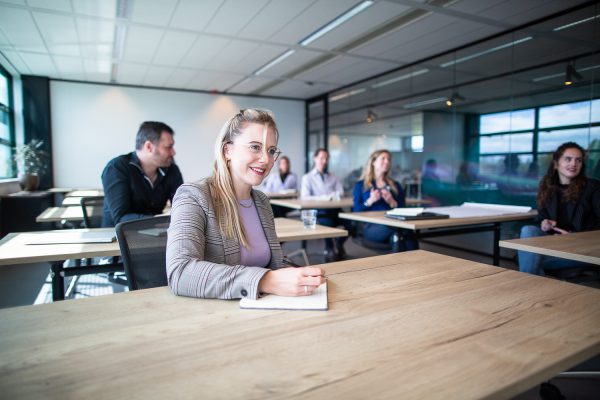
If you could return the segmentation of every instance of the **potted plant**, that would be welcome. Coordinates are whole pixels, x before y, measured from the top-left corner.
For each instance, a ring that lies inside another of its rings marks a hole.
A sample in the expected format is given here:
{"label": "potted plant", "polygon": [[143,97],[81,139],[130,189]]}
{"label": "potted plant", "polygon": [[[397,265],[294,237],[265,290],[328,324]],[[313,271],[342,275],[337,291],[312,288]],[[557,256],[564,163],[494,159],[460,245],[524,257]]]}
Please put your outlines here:
{"label": "potted plant", "polygon": [[14,159],[21,174],[19,174],[21,187],[26,191],[32,191],[38,188],[41,176],[47,172],[48,168],[49,156],[47,152],[42,150],[43,142],[42,140],[33,139],[28,143],[16,147],[15,150]]}

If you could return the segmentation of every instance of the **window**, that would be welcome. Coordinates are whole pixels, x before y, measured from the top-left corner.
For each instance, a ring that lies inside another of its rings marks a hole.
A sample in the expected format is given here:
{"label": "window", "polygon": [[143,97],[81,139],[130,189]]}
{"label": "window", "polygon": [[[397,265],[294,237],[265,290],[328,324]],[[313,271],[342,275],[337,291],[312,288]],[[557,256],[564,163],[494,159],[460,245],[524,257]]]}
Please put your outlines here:
{"label": "window", "polygon": [[14,146],[14,137],[12,119],[12,113],[10,89],[11,89],[11,78],[7,71],[5,71],[0,65],[0,179],[14,177],[15,173],[13,168],[12,153],[12,149]]}
{"label": "window", "polygon": [[523,110],[483,115],[480,118],[480,135],[502,132],[526,130],[531,130],[534,128],[535,120],[535,114],[534,109]]}
{"label": "window", "polygon": [[423,152],[424,142],[424,137],[421,135],[417,136],[412,136],[411,139],[411,150],[414,152]]}
{"label": "window", "polygon": [[597,100],[563,104],[545,107],[540,108],[540,117],[539,128],[566,126],[599,122],[600,122],[600,99]]}

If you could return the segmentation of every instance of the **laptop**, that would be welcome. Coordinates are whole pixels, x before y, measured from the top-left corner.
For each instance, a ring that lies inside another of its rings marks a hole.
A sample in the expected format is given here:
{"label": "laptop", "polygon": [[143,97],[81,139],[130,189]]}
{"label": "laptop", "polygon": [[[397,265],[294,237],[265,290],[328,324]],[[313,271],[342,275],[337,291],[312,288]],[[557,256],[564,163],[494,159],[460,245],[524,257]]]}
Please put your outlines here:
{"label": "laptop", "polygon": [[385,216],[389,218],[408,221],[411,220],[415,220],[438,219],[442,219],[449,218],[449,214],[444,214],[424,211],[419,213],[411,215],[403,215],[396,213],[392,213],[386,212]]}
{"label": "laptop", "polygon": [[72,232],[68,231],[62,232],[49,232],[41,234],[32,234],[25,240],[25,244],[32,245],[59,244],[74,244],[97,243],[113,243],[116,239],[115,231],[109,230],[108,231],[94,232]]}

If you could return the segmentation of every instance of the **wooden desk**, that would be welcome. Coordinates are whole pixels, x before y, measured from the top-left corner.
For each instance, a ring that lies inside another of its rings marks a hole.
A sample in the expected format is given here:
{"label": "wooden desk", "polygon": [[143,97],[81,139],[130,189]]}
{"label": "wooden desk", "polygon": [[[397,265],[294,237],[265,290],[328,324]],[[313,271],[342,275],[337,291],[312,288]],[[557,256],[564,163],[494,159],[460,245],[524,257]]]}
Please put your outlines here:
{"label": "wooden desk", "polygon": [[[48,208],[36,217],[36,222],[77,222],[83,221],[83,212],[81,208],[82,207],[64,206],[62,207],[52,207]],[[91,218],[100,217],[103,211],[101,207],[88,207],[88,213]]]}
{"label": "wooden desk", "polygon": [[352,207],[353,203],[353,198],[341,198],[343,199],[330,201],[324,200],[313,200],[291,199],[271,199],[270,201],[271,205],[276,205],[292,209],[300,210],[307,209],[326,209],[347,208]]}
{"label": "wooden desk", "polygon": [[287,311],[241,310],[237,301],[193,299],[175,296],[165,287],[66,302],[0,310],[0,387],[5,398],[31,399],[46,398],[116,398],[329,399],[343,398],[430,399],[508,399],[597,354],[600,350],[600,291],[590,288],[423,251],[416,251],[326,264],[329,292],[329,311]]}
{"label": "wooden desk", "polygon": [[500,258],[499,251],[499,244],[501,223],[510,221],[525,220],[533,218],[538,214],[536,210],[525,213],[506,214],[494,216],[438,219],[405,221],[386,217],[384,211],[379,211],[348,213],[340,213],[339,218],[362,222],[379,224],[414,231],[417,238],[421,238],[478,232],[493,231],[493,264],[497,266]]}
{"label": "wooden desk", "polygon": [[91,197],[104,196],[104,191],[101,189],[78,189],[80,190],[75,190],[71,191],[64,196],[68,197]]}
{"label": "wooden desk", "polygon": [[282,192],[263,192],[271,199],[285,199],[296,198],[298,195],[298,191],[284,191]]}
{"label": "wooden desk", "polygon": [[600,265],[600,230],[594,231],[581,232],[564,235],[550,235],[546,236],[500,241],[498,246],[502,247],[531,252],[544,255],[551,256],[593,264]]}
{"label": "wooden desk", "polygon": [[[58,230],[54,231],[17,233],[8,234],[0,243],[0,266],[44,262],[49,262],[51,266],[53,295],[53,300],[64,300],[64,279],[65,273],[64,260],[87,258],[120,256],[120,250],[117,242],[107,243],[63,244],[42,244],[30,245],[26,244],[31,235],[42,235],[46,233],[71,235],[75,230]],[[275,227],[278,238],[282,242],[340,237],[349,234],[346,230],[317,225],[315,229],[304,229],[302,221],[280,218],[275,218]],[[68,274],[76,275],[79,270],[85,271],[85,267],[68,267]],[[96,228],[94,229],[81,229],[82,232],[89,231],[99,231],[114,230],[114,228]]]}

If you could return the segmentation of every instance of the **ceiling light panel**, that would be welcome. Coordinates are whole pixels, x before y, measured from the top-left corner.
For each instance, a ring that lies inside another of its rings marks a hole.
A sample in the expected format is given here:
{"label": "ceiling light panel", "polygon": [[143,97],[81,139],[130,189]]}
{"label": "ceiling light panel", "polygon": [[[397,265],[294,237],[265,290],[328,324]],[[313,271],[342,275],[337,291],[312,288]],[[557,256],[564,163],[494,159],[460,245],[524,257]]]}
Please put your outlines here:
{"label": "ceiling light panel", "polygon": [[319,1],[313,2],[311,6],[305,10],[282,29],[275,34],[270,38],[274,41],[286,43],[292,43],[296,44],[309,35],[322,27],[357,4],[357,0],[338,0],[334,1]]}
{"label": "ceiling light panel", "polygon": [[204,0],[200,1],[196,0],[181,0],[178,4],[171,20],[170,26],[175,28],[191,30],[199,32],[203,31],[212,18],[224,1],[225,0]]}
{"label": "ceiling light panel", "polygon": [[228,45],[231,40],[229,39],[221,38],[208,35],[201,35],[196,41],[185,56],[182,59],[180,64],[182,67],[199,68],[205,67],[212,59],[216,57],[219,52]]}
{"label": "ceiling light panel", "polygon": [[197,35],[195,34],[171,31],[166,31],[154,56],[153,62],[160,65],[170,65],[175,66],[179,64],[182,59],[187,53],[196,39]]}
{"label": "ceiling light panel", "polygon": [[76,26],[80,44],[112,44],[114,39],[115,23],[113,22],[104,21],[88,18],[76,18]]}
{"label": "ceiling light panel", "polygon": [[267,0],[254,0],[250,1],[244,0],[229,0],[224,2],[205,28],[205,32],[209,33],[227,35],[235,35],[245,27],[248,23],[269,1]]}
{"label": "ceiling light panel", "polygon": [[[253,49],[254,50],[232,66],[231,71],[243,73],[248,75],[265,65],[265,60],[272,60],[278,57],[286,49],[279,46],[274,46],[264,44],[266,45],[260,45]],[[286,59],[269,69],[265,74],[270,75],[279,75],[288,69],[284,66],[288,63],[287,57]],[[301,60],[295,56],[300,52],[297,51],[288,59],[295,60]]]}
{"label": "ceiling light panel", "polygon": [[130,25],[127,30],[125,45],[125,50],[123,55],[123,59],[128,61],[145,62],[151,62],[157,47],[160,41],[164,31],[159,29],[148,28]]}
{"label": "ceiling light panel", "polygon": [[274,65],[267,70],[262,73],[262,75],[270,77],[277,77],[284,76],[290,72],[298,68],[299,65],[305,65],[322,56],[322,53],[316,52],[315,51],[300,49],[302,50],[293,51],[295,52],[280,62]]}
{"label": "ceiling light panel", "polygon": [[131,2],[133,1],[130,20],[137,23],[143,23],[161,26],[166,26],[169,22],[170,18],[174,11],[177,1],[178,0],[145,0],[141,1],[125,0]]}

